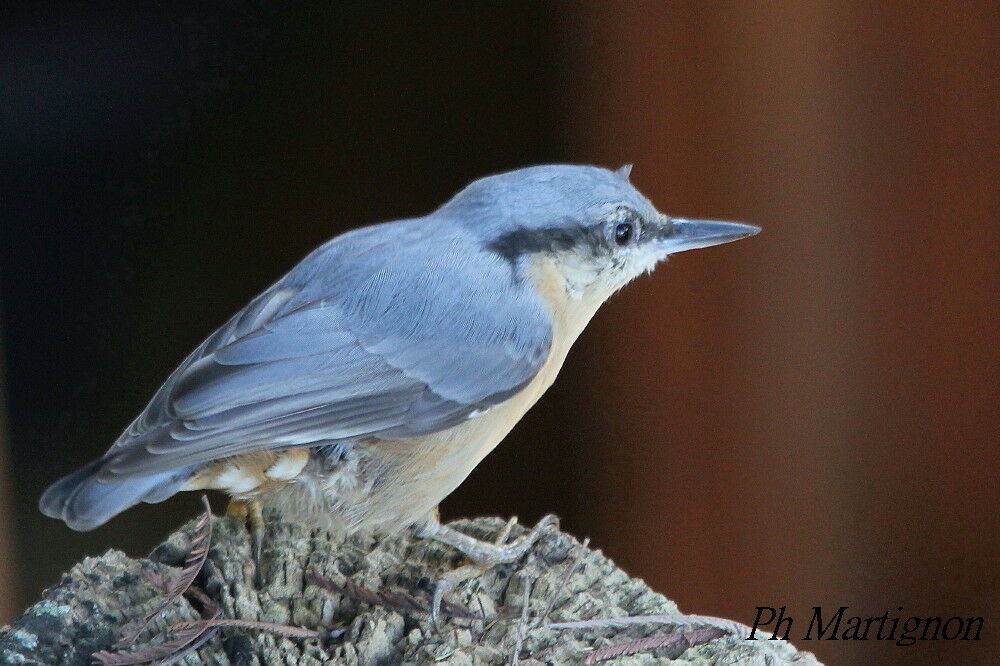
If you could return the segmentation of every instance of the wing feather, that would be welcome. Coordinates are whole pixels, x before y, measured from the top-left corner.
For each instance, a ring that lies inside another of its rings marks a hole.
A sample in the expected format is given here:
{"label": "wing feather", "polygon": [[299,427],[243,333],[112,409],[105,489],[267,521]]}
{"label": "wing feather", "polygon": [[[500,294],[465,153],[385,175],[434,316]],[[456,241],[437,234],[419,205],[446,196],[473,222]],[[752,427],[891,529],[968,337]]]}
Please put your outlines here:
{"label": "wing feather", "polygon": [[[457,244],[444,253],[429,240],[425,229],[404,222],[384,226],[380,235],[368,229],[332,240],[213,334],[181,364],[107,455],[98,477],[105,480],[191,468],[209,461],[254,450],[366,438],[401,438],[451,427],[476,410],[504,401],[529,382],[544,362],[552,339],[548,312],[536,296],[514,279],[510,265],[495,255]],[[386,234],[399,236],[398,243],[386,242]]]}

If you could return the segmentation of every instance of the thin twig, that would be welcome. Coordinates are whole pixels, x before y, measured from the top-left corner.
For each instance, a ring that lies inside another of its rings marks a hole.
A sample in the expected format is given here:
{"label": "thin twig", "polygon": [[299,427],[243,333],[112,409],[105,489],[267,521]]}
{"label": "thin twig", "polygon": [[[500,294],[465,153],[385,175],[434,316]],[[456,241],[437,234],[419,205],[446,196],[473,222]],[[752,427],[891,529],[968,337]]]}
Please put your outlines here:
{"label": "thin twig", "polygon": [[[393,592],[369,589],[354,582],[348,577],[342,586],[331,579],[311,571],[311,579],[316,585],[333,592],[349,596],[365,603],[385,607],[404,614],[419,613],[430,613],[430,608],[428,604],[405,592]],[[441,612],[450,616],[466,619],[484,619],[462,604],[444,599],[441,604]]]}
{"label": "thin twig", "polygon": [[588,629],[592,628],[623,627],[641,624],[661,624],[687,626],[705,626],[717,628],[729,634],[740,634],[751,631],[749,627],[740,623],[730,620],[708,616],[676,614],[656,614],[652,615],[629,616],[556,623],[551,623],[546,626],[551,629]]}
{"label": "thin twig", "polygon": [[530,597],[532,585],[532,580],[524,574],[524,593],[522,603],[521,615],[516,629],[516,640],[511,657],[511,666],[515,666],[520,660],[520,654],[527,627],[528,618],[530,609]]}
{"label": "thin twig", "polygon": [[224,618],[178,622],[170,626],[171,631],[185,631],[200,627],[208,628],[221,627],[233,627],[263,631],[279,635],[288,638],[304,639],[317,638],[323,635],[320,631],[289,625],[257,621],[243,620]]}
{"label": "thin twig", "polygon": [[143,578],[149,583],[160,590],[162,594],[167,594],[170,589],[170,584],[162,575],[159,571],[153,570],[149,570],[144,573]]}
{"label": "thin twig", "polygon": [[[104,666],[127,666],[152,662],[172,661],[186,648],[204,635],[210,627],[193,627],[188,630],[179,633],[175,638],[162,644],[136,651],[118,652],[100,651],[93,654],[94,659]],[[221,617],[221,610],[217,610],[214,619]]]}
{"label": "thin twig", "polygon": [[185,647],[181,650],[161,660],[152,663],[148,666],[166,666],[180,660],[198,650],[216,634],[218,630],[212,629],[206,631],[196,640]]}
{"label": "thin twig", "polygon": [[219,605],[200,588],[192,584],[185,593],[185,597],[193,598],[199,602],[203,606],[202,615],[214,615],[220,609]]}
{"label": "thin twig", "polygon": [[[101,650],[92,655],[95,660],[104,666],[123,666],[152,662],[157,665],[167,664],[197,649],[208,640],[209,625],[201,626],[197,623],[183,629],[171,640],[159,645],[136,651],[120,651],[125,647],[133,645],[155,616],[161,613],[176,599],[183,595],[192,595],[202,603],[204,613],[211,615],[210,621],[220,619],[222,612],[221,608],[193,583],[205,562],[211,541],[212,528],[211,523],[212,513],[207,497],[203,495],[202,500],[205,511],[197,523],[195,536],[192,540],[181,575],[168,590],[165,597],[152,612],[147,615],[135,630],[115,643],[116,652]],[[164,588],[162,577],[157,574],[146,577],[153,584]]]}
{"label": "thin twig", "polygon": [[186,557],[184,567],[180,575],[169,590],[160,604],[143,619],[135,630],[122,637],[113,647],[120,648],[132,645],[147,627],[153,618],[168,608],[171,603],[186,592],[202,569],[208,553],[212,534],[212,512],[207,496],[202,495],[202,502],[205,510],[195,527],[195,535],[192,540]]}
{"label": "thin twig", "polygon": [[541,625],[547,618],[554,608],[560,592],[567,589],[569,582],[578,569],[583,557],[587,552],[587,548],[590,542],[590,537],[584,539],[581,545],[577,550],[576,556],[567,568],[566,572],[559,585],[553,592],[542,614],[536,620],[533,628]]}
{"label": "thin twig", "polygon": [[604,646],[591,653],[586,660],[586,664],[592,664],[597,662],[668,646],[682,645],[685,649],[708,642],[727,634],[723,630],[716,627],[706,627],[688,632],[646,637],[627,642]]}
{"label": "thin twig", "polygon": [[185,560],[185,565],[179,578],[174,584],[170,594],[164,603],[164,607],[187,590],[199,574],[207,558],[211,543],[212,531],[212,513],[210,504],[206,495],[202,495],[202,502],[205,510],[198,522],[195,533]]}

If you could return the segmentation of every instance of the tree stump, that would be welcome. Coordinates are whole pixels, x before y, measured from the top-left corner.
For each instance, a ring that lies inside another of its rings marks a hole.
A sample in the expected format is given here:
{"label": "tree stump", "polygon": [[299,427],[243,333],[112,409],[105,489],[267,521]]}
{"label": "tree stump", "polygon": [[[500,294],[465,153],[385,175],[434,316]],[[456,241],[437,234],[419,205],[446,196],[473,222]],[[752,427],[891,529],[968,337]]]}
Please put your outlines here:
{"label": "tree stump", "polygon": [[[268,522],[259,573],[245,526],[236,518],[213,518],[210,548],[191,589],[157,612],[172,581],[177,581],[196,535],[197,520],[185,525],[145,558],[131,558],[116,549],[81,561],[11,626],[0,629],[0,659],[3,663],[84,665],[94,663],[94,652],[118,649],[117,656],[141,653],[173,640],[183,631],[176,623],[203,619],[209,606],[224,619],[249,622],[207,628],[180,659],[172,655],[169,664],[302,664],[569,664],[606,659],[615,664],[677,663],[682,664],[817,664],[814,657],[780,641],[747,641],[745,626],[709,628],[694,615],[688,625],[667,621],[680,613],[674,603],[616,567],[609,559],[563,532],[551,531],[520,561],[495,567],[457,587],[445,609],[449,613],[435,629],[426,610],[436,580],[444,572],[467,564],[459,553],[434,541],[412,538],[408,532],[381,539],[354,537],[343,540],[309,526],[277,521]],[[592,628],[552,628],[554,623],[641,615],[659,616],[659,620]],[[494,539],[506,523],[497,517],[455,522],[454,526],[481,539]],[[150,620],[133,644],[114,649],[115,642],[135,631],[150,613]],[[312,637],[288,637],[276,625],[311,630]],[[512,537],[526,530],[515,525]]]}

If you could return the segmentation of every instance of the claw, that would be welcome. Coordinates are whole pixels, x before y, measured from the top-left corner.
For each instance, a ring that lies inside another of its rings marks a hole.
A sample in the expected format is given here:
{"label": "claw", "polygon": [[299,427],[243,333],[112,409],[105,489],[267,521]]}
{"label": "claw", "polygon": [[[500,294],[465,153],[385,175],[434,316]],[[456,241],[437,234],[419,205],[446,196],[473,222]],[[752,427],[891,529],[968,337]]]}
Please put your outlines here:
{"label": "claw", "polygon": [[439,624],[444,597],[456,588],[460,583],[480,575],[485,571],[484,567],[478,564],[470,564],[457,568],[442,575],[437,582],[432,596],[431,611],[432,624],[436,631],[440,631]]}
{"label": "claw", "polygon": [[430,611],[432,623],[435,632],[440,633],[440,626],[439,622],[440,616],[440,610],[442,603],[444,594],[447,592],[444,580],[439,580],[434,589]]}
{"label": "claw", "polygon": [[507,544],[507,540],[513,527],[517,521],[514,517],[502,528],[492,543],[478,540],[454,529],[436,522],[430,522],[420,529],[420,536],[432,538],[455,548],[474,561],[473,564],[466,565],[442,575],[434,589],[430,611],[433,626],[439,631],[442,604],[445,595],[454,590],[461,582],[482,574],[491,567],[516,560],[525,555],[538,540],[546,532],[558,526],[558,518],[553,515],[547,515],[536,524],[530,532]]}

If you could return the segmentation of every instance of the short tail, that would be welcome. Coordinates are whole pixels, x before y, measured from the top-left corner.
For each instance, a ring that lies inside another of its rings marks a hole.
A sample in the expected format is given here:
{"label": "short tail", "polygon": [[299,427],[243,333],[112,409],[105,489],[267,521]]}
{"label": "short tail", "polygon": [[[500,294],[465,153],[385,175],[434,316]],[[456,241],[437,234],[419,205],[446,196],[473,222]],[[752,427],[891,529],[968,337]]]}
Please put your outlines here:
{"label": "short tail", "polygon": [[39,508],[47,516],[63,520],[70,528],[79,531],[88,531],[100,526],[119,513],[141,502],[154,503],[165,500],[180,490],[189,474],[173,470],[145,476],[105,480],[98,479],[104,460],[99,459],[63,478],[48,488],[40,499]]}

